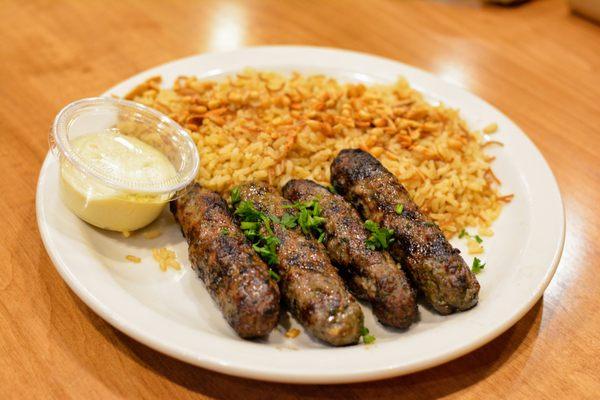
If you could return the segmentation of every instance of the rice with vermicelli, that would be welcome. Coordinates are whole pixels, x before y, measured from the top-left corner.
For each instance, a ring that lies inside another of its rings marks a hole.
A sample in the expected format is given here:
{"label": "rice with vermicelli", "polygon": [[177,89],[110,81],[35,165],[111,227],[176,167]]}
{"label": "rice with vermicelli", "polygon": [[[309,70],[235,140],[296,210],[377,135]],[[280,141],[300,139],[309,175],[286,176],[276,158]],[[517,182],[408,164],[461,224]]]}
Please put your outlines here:
{"label": "rice with vermicelli", "polygon": [[503,203],[510,200],[510,196],[499,196],[497,189],[498,182],[489,165],[494,158],[485,154],[483,138],[479,132],[470,131],[456,110],[429,104],[402,79],[392,85],[343,84],[323,75],[305,76],[295,73],[289,76],[269,72],[245,71],[218,81],[205,81],[190,77],[178,77],[171,89],[160,88],[160,78],[152,78],[132,91],[127,97],[162,111],[188,130],[199,148],[201,165],[197,180],[206,187],[223,193],[240,183],[250,180],[266,181],[280,187],[293,178],[307,178],[325,184],[329,183],[331,162],[340,150],[346,148],[362,148],[377,157],[405,186],[417,204],[450,236],[467,226],[487,227],[499,215]]}

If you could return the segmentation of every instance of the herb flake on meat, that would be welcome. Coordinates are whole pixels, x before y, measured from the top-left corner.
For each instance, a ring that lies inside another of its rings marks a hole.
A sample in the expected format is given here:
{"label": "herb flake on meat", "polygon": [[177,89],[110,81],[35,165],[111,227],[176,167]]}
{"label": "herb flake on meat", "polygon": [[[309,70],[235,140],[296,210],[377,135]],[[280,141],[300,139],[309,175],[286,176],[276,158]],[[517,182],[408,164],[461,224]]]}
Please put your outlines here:
{"label": "herb flake on meat", "polygon": [[297,217],[291,214],[287,213],[285,213],[282,217],[280,221],[281,225],[288,229],[292,229],[296,227],[297,225]]}
{"label": "herb flake on meat", "polygon": [[[293,229],[297,224],[305,235],[311,235],[315,238],[318,238],[318,242],[323,242],[325,238],[325,232],[322,226],[325,223],[326,219],[321,216],[321,209],[319,205],[319,201],[316,199],[310,200],[312,201],[297,202],[285,208],[292,208],[298,210],[297,215],[285,214],[282,219],[282,225],[285,218],[287,223]],[[286,215],[290,216],[286,218]]]}
{"label": "herb flake on meat", "polygon": [[395,212],[399,215],[401,215],[404,209],[404,205],[400,203],[401,204],[397,204],[395,208]]}
{"label": "herb flake on meat", "polygon": [[375,222],[371,220],[367,220],[364,224],[364,226],[370,233],[371,231],[371,236],[367,239],[366,244],[367,248],[371,250],[386,250],[389,246],[394,240],[393,236],[394,232],[391,230],[386,228],[382,228]]}
{"label": "herb flake on meat", "polygon": [[239,189],[238,187],[234,187],[231,191],[230,198],[232,207],[234,207],[241,201]]}
{"label": "herb flake on meat", "polygon": [[[271,225],[271,220],[264,214],[256,209],[251,201],[239,201],[234,214],[240,218],[240,227],[244,234],[252,243],[252,247],[269,266],[278,264],[277,251],[277,247],[280,243],[279,239],[275,237]],[[269,235],[261,234],[261,226]]]}
{"label": "herb flake on meat", "polygon": [[274,280],[277,282],[279,282],[281,279],[280,275],[276,273],[276,272],[271,269],[269,269],[269,276]]}

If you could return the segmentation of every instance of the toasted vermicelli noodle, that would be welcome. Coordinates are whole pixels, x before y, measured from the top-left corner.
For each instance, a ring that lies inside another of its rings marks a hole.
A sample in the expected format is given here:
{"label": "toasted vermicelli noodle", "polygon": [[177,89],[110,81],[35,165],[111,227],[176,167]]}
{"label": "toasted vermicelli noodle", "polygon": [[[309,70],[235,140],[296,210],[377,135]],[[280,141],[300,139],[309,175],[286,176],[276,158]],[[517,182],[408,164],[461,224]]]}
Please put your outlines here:
{"label": "toasted vermicelli noodle", "polygon": [[499,182],[489,166],[494,157],[485,155],[482,133],[469,130],[457,111],[441,105],[431,105],[402,78],[392,85],[344,84],[323,75],[304,76],[297,73],[286,76],[277,73],[246,70],[218,81],[200,80],[194,77],[179,77],[170,88],[161,88],[161,77],[150,78],[125,97],[163,112],[186,128],[197,144],[201,159],[201,166],[197,179],[203,186],[223,193],[240,183],[250,180],[266,181],[281,188],[291,178],[311,179],[329,185],[331,162],[340,150],[347,148],[362,148],[377,157],[405,186],[417,204],[450,236],[469,226],[488,227],[511,197],[499,195],[497,189]]}

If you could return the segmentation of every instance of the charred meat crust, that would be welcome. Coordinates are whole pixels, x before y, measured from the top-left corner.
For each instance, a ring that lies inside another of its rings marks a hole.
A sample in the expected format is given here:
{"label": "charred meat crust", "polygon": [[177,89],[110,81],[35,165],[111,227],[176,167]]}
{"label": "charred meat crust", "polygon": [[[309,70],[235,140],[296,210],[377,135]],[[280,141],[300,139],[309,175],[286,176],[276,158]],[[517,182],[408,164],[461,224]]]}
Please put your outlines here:
{"label": "charred meat crust", "polygon": [[[277,224],[273,224],[273,232],[280,242],[277,250],[278,262],[277,269],[281,278],[280,285],[283,300],[292,314],[310,334],[319,339],[336,346],[358,343],[363,325],[363,315],[360,306],[347,290],[327,256],[323,245],[314,240],[306,238],[298,228],[289,229]],[[249,183],[239,186],[241,200],[251,201],[257,209],[270,217],[282,218],[285,213],[293,213],[292,209],[284,208],[291,204],[271,187],[261,183]]]}
{"label": "charred meat crust", "polygon": [[322,216],[326,218],[324,229],[326,234],[324,243],[330,258],[353,293],[359,298],[369,301],[372,305],[374,313],[381,323],[398,328],[406,328],[413,322],[417,314],[415,295],[404,273],[387,252],[370,250],[366,246],[366,241],[370,235],[363,225],[362,219],[353,207],[339,195],[331,193],[328,189],[310,180],[291,180],[282,189],[284,197],[293,202],[319,200]]}
{"label": "charred meat crust", "polygon": [[269,277],[268,268],[253,250],[243,234],[235,223],[225,201],[216,193],[203,188],[197,184],[193,184],[184,195],[170,203],[170,208],[189,245],[189,256],[192,266],[204,283],[210,294],[216,302],[225,318],[240,337],[246,338],[259,337],[267,334],[276,326],[279,316],[280,298],[278,286]]}
{"label": "charred meat crust", "polygon": [[[431,305],[441,314],[448,314],[458,310],[465,310],[475,306],[478,300],[479,284],[461,256],[460,251],[452,247],[436,224],[421,212],[394,175],[389,172],[380,162],[367,152],[357,149],[342,150],[332,163],[331,170],[332,183],[337,191],[353,204],[364,217],[372,220],[393,231],[396,240],[390,245],[390,252],[397,261],[402,262]],[[398,204],[402,204],[403,211],[400,216],[395,210]]]}

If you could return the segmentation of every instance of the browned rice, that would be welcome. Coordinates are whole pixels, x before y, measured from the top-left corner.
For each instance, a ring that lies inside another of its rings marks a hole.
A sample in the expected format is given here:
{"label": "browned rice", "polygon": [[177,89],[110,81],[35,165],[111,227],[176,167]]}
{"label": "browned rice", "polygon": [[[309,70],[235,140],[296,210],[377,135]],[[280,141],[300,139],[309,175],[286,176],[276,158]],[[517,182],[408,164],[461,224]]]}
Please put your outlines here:
{"label": "browned rice", "polygon": [[[377,157],[406,187],[416,203],[438,223],[448,237],[468,226],[478,226],[485,229],[497,218],[504,202],[510,201],[511,196],[499,196],[497,189],[499,182],[491,170],[492,157],[485,154],[482,134],[468,129],[457,110],[428,104],[403,78],[392,85],[366,86],[362,84],[343,84],[323,75],[304,76],[297,73],[286,76],[277,73],[256,71],[248,69],[219,81],[199,80],[194,77],[179,77],[171,88],[161,88],[161,77],[151,78],[131,92],[126,98],[148,105],[168,115],[187,129],[197,144],[201,158],[201,167],[197,180],[206,187],[224,193],[235,185],[248,180],[263,180],[280,187],[292,178],[308,178],[328,185],[330,177],[330,163],[340,150],[346,148],[362,148]],[[491,125],[485,130],[491,133],[496,125]]]}

